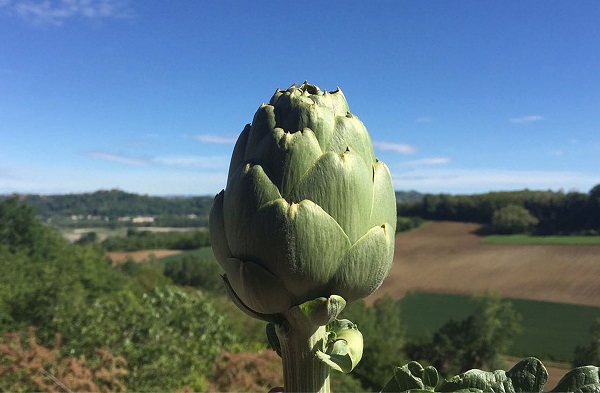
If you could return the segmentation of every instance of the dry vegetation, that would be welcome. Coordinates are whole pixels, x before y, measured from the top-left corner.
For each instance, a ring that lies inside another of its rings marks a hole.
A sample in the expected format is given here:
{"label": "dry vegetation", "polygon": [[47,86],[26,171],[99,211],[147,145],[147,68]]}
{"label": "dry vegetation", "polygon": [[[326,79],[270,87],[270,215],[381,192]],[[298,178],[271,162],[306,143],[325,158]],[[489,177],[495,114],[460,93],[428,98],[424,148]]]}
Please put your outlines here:
{"label": "dry vegetation", "polygon": [[173,250],[158,249],[154,250],[126,251],[115,251],[107,253],[109,257],[115,265],[123,263],[130,259],[136,262],[140,262],[145,261],[153,257],[156,258],[160,258],[181,253],[183,251],[177,250]]}
{"label": "dry vegetation", "polygon": [[401,298],[409,291],[421,291],[468,294],[488,290],[500,292],[504,297],[529,299],[600,306],[600,246],[516,245],[497,245],[481,244],[479,233],[481,227],[477,224],[450,222],[434,222],[410,232],[398,235],[396,239],[395,262],[389,276],[373,297],[389,294],[395,298]]}

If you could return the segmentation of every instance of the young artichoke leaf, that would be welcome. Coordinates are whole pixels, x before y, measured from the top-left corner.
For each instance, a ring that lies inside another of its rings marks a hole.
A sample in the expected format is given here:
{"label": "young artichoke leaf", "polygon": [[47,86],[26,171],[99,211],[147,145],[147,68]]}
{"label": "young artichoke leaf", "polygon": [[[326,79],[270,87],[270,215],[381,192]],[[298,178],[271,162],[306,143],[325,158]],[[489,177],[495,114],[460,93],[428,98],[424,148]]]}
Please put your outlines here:
{"label": "young artichoke leaf", "polygon": [[327,325],[328,337],[324,347],[324,351],[317,351],[316,356],[335,370],[345,373],[351,372],[361,359],[363,352],[363,338],[362,334],[354,323],[346,319],[339,320],[335,319]]}

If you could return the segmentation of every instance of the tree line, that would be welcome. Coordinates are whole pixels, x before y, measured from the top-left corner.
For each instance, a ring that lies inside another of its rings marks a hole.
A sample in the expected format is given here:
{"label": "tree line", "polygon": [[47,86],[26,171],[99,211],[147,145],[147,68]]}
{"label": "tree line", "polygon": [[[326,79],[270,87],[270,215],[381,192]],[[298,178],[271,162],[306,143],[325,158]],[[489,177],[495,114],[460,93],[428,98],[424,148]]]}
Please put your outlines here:
{"label": "tree line", "polygon": [[[489,225],[498,232],[523,232],[529,230],[534,233],[542,235],[559,234],[584,234],[595,235],[600,234],[600,183],[587,193],[555,191],[534,191],[528,190],[504,192],[494,192],[470,195],[427,194],[417,201],[398,202],[398,215],[403,216],[415,216],[432,220],[445,220],[481,223]],[[511,229],[511,222],[517,227]]]}
{"label": "tree line", "polygon": [[162,233],[149,231],[143,231],[133,228],[129,228],[125,237],[115,236],[108,237],[101,243],[107,251],[132,251],[152,249],[194,250],[201,247],[210,246],[210,236],[208,230],[199,230],[180,232],[175,231]]}
{"label": "tree line", "polygon": [[[72,216],[95,217],[100,217],[108,220],[105,225],[116,223],[118,218],[128,216],[154,216],[163,221],[160,225],[171,226],[181,226],[181,222],[190,223],[185,217],[194,216],[198,226],[207,226],[208,217],[213,200],[212,196],[176,197],[162,197],[136,194],[114,189],[112,190],[102,190],[91,193],[55,195],[22,195],[18,197],[33,208],[42,221],[54,220],[64,223],[64,219]],[[0,196],[0,201],[8,198],[8,196]]]}

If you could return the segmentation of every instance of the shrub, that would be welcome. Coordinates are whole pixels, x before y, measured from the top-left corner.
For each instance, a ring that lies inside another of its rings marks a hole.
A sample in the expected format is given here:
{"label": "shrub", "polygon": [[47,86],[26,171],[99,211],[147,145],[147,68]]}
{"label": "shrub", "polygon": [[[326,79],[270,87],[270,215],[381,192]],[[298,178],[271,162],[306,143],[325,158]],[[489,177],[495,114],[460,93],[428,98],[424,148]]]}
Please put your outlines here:
{"label": "shrub", "polygon": [[517,205],[509,205],[493,212],[493,215],[491,224],[494,231],[501,234],[512,234],[529,232],[534,227],[538,224],[538,220],[524,207]]}

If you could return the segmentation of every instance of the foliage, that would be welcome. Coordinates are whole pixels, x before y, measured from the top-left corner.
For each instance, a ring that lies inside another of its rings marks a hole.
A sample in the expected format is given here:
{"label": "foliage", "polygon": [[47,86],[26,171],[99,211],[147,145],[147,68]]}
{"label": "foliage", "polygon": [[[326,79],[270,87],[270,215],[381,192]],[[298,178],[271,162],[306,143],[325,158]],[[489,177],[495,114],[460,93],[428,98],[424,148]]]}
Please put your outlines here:
{"label": "foliage", "polygon": [[28,256],[45,257],[45,253],[49,251],[50,243],[55,242],[52,231],[48,228],[43,226],[36,217],[34,210],[26,204],[22,202],[16,196],[12,196],[0,203],[0,248],[4,248],[11,253],[15,253],[18,251],[24,251]]}
{"label": "foliage", "polygon": [[[585,344],[588,337],[588,329],[600,315],[600,307],[532,300],[528,299],[504,299],[512,304],[513,309],[522,316],[522,332],[515,337],[513,344],[508,351],[513,356],[532,356],[564,362],[572,362],[573,350],[577,345]],[[430,341],[433,333],[437,331],[450,319],[460,320],[465,319],[474,313],[475,307],[468,295],[416,292],[410,292],[400,300],[401,316],[406,328],[406,336],[408,340],[420,342]],[[576,325],[571,321],[577,321]]]}
{"label": "foliage", "polygon": [[546,390],[545,385],[548,379],[548,373],[542,362],[535,358],[530,357],[522,360],[507,371],[502,370],[488,371],[477,369],[471,369],[460,374],[440,382],[437,370],[432,366],[425,367],[414,361],[395,369],[393,375],[382,390],[382,392],[419,392],[423,393],[432,392],[448,392],[475,393],[492,392],[515,393],[540,393],[546,391],[553,393],[588,393],[600,391],[600,369],[595,366],[578,367],[568,372],[558,383],[554,389]]}
{"label": "foliage", "polygon": [[222,352],[217,356],[213,373],[210,379],[207,391],[212,392],[237,391],[256,392],[261,391],[265,392],[274,387],[283,386],[281,358],[272,350],[264,350],[259,352],[239,353]]}
{"label": "foliage", "polygon": [[[1,239],[4,243],[0,247],[0,332],[26,332],[29,326],[37,326],[37,338],[42,346],[51,346],[58,331],[64,340],[56,359],[70,358],[98,362],[97,348],[106,348],[109,352],[127,360],[130,373],[120,379],[129,390],[173,390],[187,385],[196,390],[204,390],[206,377],[212,370],[212,362],[222,347],[239,345],[229,327],[207,297],[198,291],[164,286],[170,280],[163,275],[160,266],[150,264],[129,266],[121,271],[114,269],[99,245],[71,245],[51,229],[39,223],[34,212],[19,200],[0,202],[4,220],[0,223],[6,236]],[[13,232],[27,233],[29,226],[33,235],[24,237],[15,236]]]}
{"label": "foliage", "polygon": [[[52,219],[56,221],[58,217],[64,219],[71,216],[95,216],[109,219],[109,223],[115,223],[118,217],[131,216],[160,216],[169,221],[164,223],[170,226],[190,226],[191,221],[197,226],[206,226],[208,222],[208,215],[213,198],[208,196],[192,197],[159,197],[133,194],[114,189],[112,190],[101,190],[93,193],[58,195],[26,195],[22,197],[37,213],[42,220]],[[198,217],[194,220],[184,219],[190,215]],[[180,221],[185,225],[176,225]]]}
{"label": "foliage", "polygon": [[510,302],[503,300],[497,295],[487,293],[474,298],[475,310],[473,314],[461,321],[450,320],[437,331],[430,342],[422,343],[411,342],[405,346],[405,351],[409,358],[424,360],[436,367],[443,375],[455,374],[463,370],[474,368],[492,368],[501,365],[501,355],[507,353],[515,336],[521,329],[521,316],[514,311]]}
{"label": "foliage", "polygon": [[590,329],[591,339],[588,345],[583,345],[577,346],[574,352],[573,366],[576,367],[580,366],[584,366],[592,364],[596,364],[600,365],[600,317],[595,322]]}
{"label": "foliage", "polygon": [[29,326],[38,326],[38,337],[43,344],[48,344],[62,327],[68,326],[72,317],[91,300],[102,294],[113,291],[125,284],[126,278],[114,271],[101,249],[93,246],[75,246],[68,243],[55,231],[39,223],[32,209],[16,199],[10,199],[0,203],[3,218],[0,222],[3,234],[0,247],[0,320],[0,332],[24,330]]}
{"label": "foliage", "polygon": [[212,292],[219,292],[223,290],[223,284],[221,276],[222,270],[214,258],[205,258],[195,255],[189,255],[178,259],[165,263],[164,268],[164,275],[172,279],[175,284],[185,286],[191,286]]}
{"label": "foliage", "polygon": [[54,344],[52,348],[46,348],[38,343],[35,333],[35,329],[31,328],[25,341],[17,333],[5,333],[0,342],[0,391],[42,391],[53,392],[76,391],[99,391],[114,392],[125,391],[125,386],[122,382],[122,378],[128,373],[125,360],[121,357],[116,357],[106,350],[96,350],[95,356],[89,362],[83,357],[61,356],[61,340],[60,335],[56,335]]}
{"label": "foliage", "polygon": [[600,233],[600,185],[596,185],[588,194],[574,192],[532,191],[530,190],[488,193],[471,195],[425,194],[421,200],[398,203],[398,214],[402,216],[418,216],[425,219],[463,221],[490,224],[495,211],[510,205],[520,206],[528,210],[539,222],[535,228],[536,233],[545,235],[552,234],[595,234]]}
{"label": "foliage", "polygon": [[396,365],[404,360],[403,348],[404,344],[404,326],[400,318],[398,303],[389,297],[383,297],[375,301],[371,308],[362,300],[348,304],[342,314],[344,318],[348,318],[356,324],[364,337],[364,347],[362,359],[353,371],[351,375],[361,381],[364,389],[379,390],[383,385]]}
{"label": "foliage", "polygon": [[408,217],[398,216],[397,219],[396,232],[403,232],[411,230],[419,227],[425,222],[421,217]]}
{"label": "foliage", "polygon": [[109,251],[132,251],[154,249],[166,249],[189,250],[211,245],[208,230],[203,230],[179,232],[176,231],[163,233],[147,231],[140,231],[133,229],[128,229],[126,237],[118,236],[107,237],[101,244]]}
{"label": "foliage", "polygon": [[176,287],[155,288],[149,293],[140,296],[126,289],[116,296],[100,297],[74,318],[70,328],[65,331],[65,350],[74,354],[88,356],[99,346],[124,357],[128,361],[130,374],[124,379],[128,388],[134,390],[172,390],[186,385],[197,391],[205,389],[204,376],[209,375],[212,370],[212,364],[218,352],[224,347],[229,347],[235,343],[235,338],[230,332],[222,317],[216,311],[208,299],[200,291],[184,291]]}
{"label": "foliage", "polygon": [[509,205],[494,211],[492,218],[491,225],[495,233],[504,234],[527,233],[540,222],[524,207],[517,205]]}

